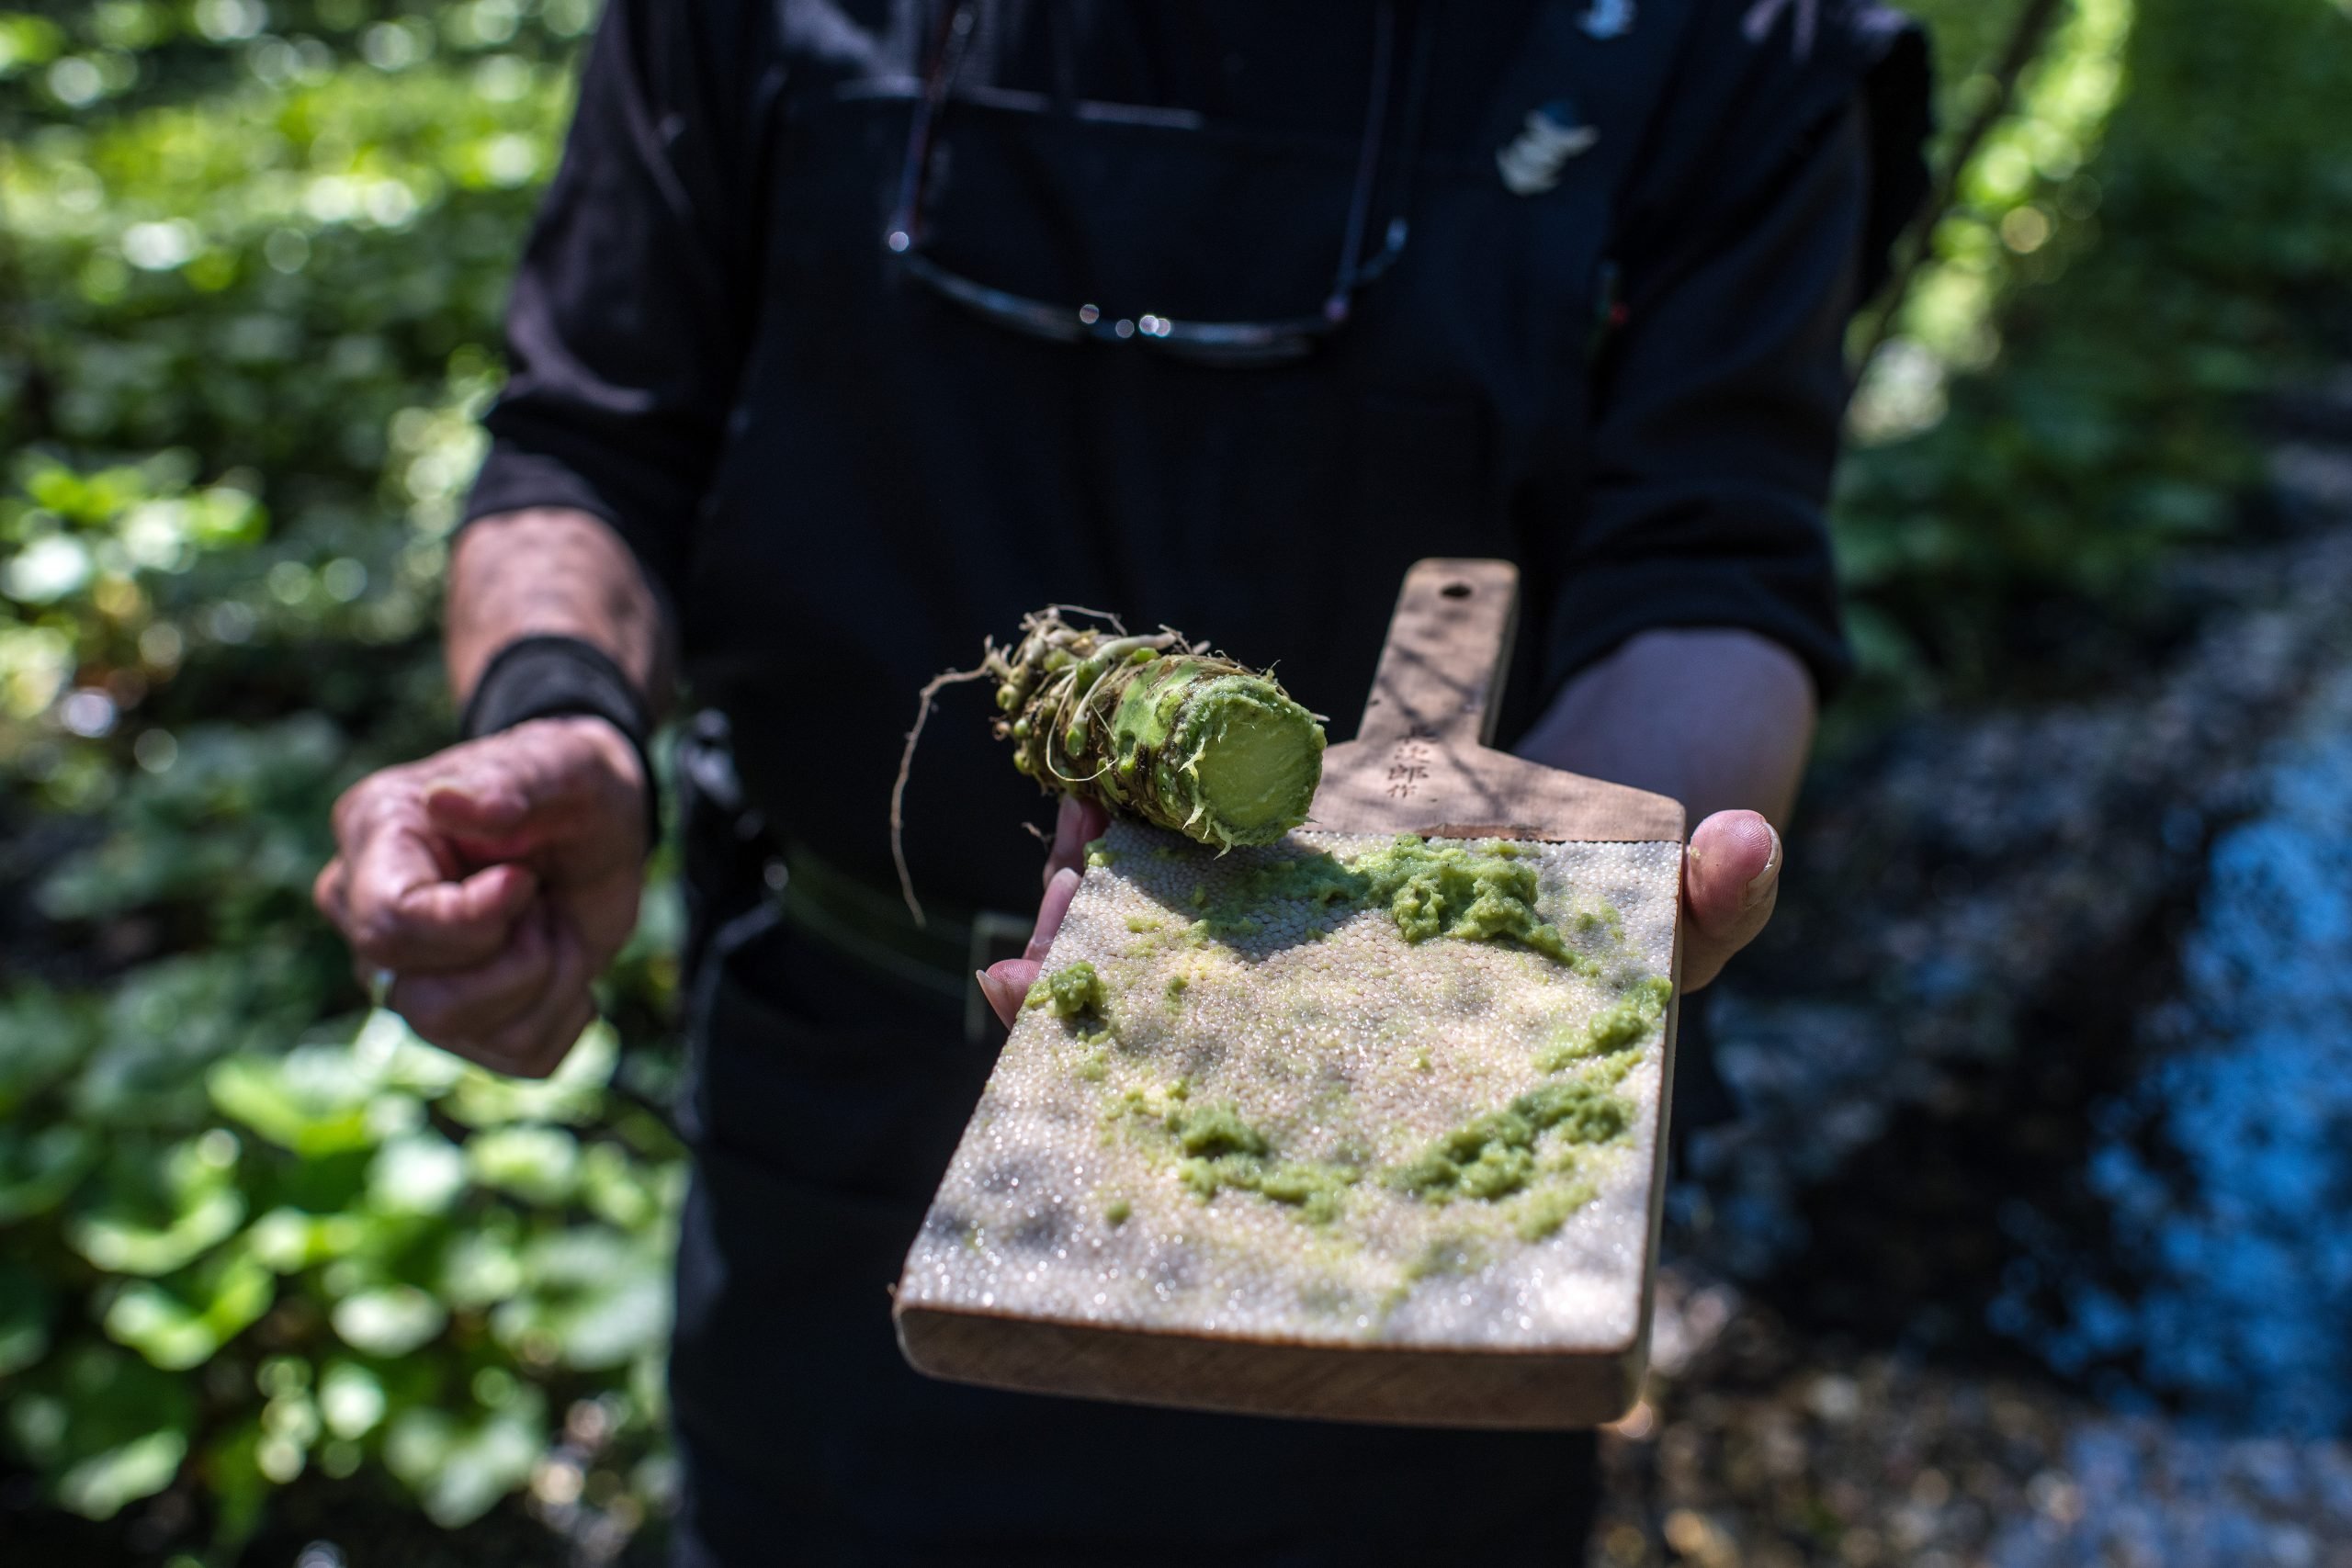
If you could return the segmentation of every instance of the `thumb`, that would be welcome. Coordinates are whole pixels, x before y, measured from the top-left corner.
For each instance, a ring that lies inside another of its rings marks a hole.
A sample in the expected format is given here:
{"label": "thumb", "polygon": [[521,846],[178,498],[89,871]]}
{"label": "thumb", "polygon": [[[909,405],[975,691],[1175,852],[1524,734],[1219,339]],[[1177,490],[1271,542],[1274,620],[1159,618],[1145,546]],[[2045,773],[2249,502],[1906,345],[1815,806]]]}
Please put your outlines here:
{"label": "thumb", "polygon": [[1752,811],[1728,811],[1706,818],[1693,833],[1684,858],[1683,896],[1686,917],[1682,989],[1694,992],[1713,981],[1732,956],[1753,941],[1769,921],[1776,903],[1783,851],[1779,834],[1762,816]]}
{"label": "thumb", "polygon": [[423,800],[429,818],[438,829],[468,837],[503,837],[522,829],[530,815],[530,800],[515,781],[492,769],[473,769],[462,773],[444,774],[426,781]]}
{"label": "thumb", "polygon": [[521,852],[594,798],[594,755],[555,727],[535,723],[483,738],[444,754],[444,766],[424,781],[423,794],[425,811],[435,827],[482,852]]}

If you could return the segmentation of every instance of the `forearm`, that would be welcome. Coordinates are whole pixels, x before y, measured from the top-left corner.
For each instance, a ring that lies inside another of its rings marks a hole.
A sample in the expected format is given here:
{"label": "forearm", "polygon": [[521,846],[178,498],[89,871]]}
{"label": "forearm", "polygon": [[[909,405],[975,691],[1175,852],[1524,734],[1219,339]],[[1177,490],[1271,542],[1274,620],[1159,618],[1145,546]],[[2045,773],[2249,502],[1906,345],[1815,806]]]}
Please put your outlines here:
{"label": "forearm", "polygon": [[460,536],[449,566],[444,650],[452,688],[462,705],[492,657],[510,641],[529,635],[569,635],[592,643],[615,659],[659,713],[668,704],[674,663],[672,637],[660,603],[632,553],[608,525],[583,512],[542,508],[488,516],[471,523]]}
{"label": "forearm", "polygon": [[1813,682],[1802,662],[1777,643],[1740,629],[1694,629],[1644,632],[1572,678],[1519,745],[1520,754],[1555,767],[1663,794],[1682,801],[1693,825],[1718,811],[1745,807],[1782,825],[1792,808],[1812,740],[1817,709]]}

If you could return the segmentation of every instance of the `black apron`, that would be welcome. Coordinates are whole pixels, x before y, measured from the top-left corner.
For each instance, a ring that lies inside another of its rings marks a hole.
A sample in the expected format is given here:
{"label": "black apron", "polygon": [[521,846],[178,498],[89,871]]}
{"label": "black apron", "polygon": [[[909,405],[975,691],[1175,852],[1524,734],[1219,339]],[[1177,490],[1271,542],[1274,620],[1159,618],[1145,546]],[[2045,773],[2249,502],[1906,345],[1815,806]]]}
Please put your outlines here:
{"label": "black apron", "polygon": [[[1587,376],[1617,181],[1645,128],[1668,37],[1597,43],[1578,30],[1576,5],[1536,6],[1526,30],[1462,28],[1497,58],[1476,113],[1439,100],[1415,154],[1399,148],[1408,71],[1400,60],[1374,218],[1407,209],[1410,234],[1394,267],[1356,294],[1352,322],[1302,363],[1246,371],[1186,364],[1134,345],[1071,345],[1020,336],[907,279],[884,251],[920,78],[870,79],[806,62],[786,89],[773,155],[761,304],[733,422],[679,587],[697,694],[740,716],[736,747],[749,794],[797,832],[835,835],[827,858],[878,884],[891,876],[879,812],[898,760],[893,747],[826,753],[825,736],[777,723],[779,685],[822,681],[821,711],[909,715],[916,688],[1049,600],[1113,608],[1135,626],[1174,625],[1280,674],[1299,700],[1352,731],[1404,570],[1423,555],[1503,556],[1521,562],[1532,586],[1558,581],[1584,484]],[[1040,300],[1219,321],[1289,317],[1318,308],[1331,284],[1358,170],[1365,80],[1354,58],[1332,70],[1346,107],[1316,130],[1126,121],[958,94],[938,118],[926,254],[961,276]],[[927,894],[967,908],[1025,906],[1036,859],[1016,825],[1039,801],[972,716],[986,705],[951,698],[930,731],[907,795],[908,852]],[[1577,111],[1611,129],[1539,201],[1506,190],[1495,160],[1529,114],[1577,81]],[[856,658],[783,671],[740,651],[771,647],[779,623],[803,646],[855,649]],[[1502,719],[1508,735],[1539,699],[1531,634]],[[806,555],[806,572],[776,570],[777,536]]]}
{"label": "black apron", "polygon": [[[1572,441],[1607,223],[1608,178],[1533,204],[1502,191],[1492,157],[1574,40],[1569,9],[1553,7],[1467,152],[1416,151],[1408,253],[1358,299],[1359,320],[1311,360],[1278,369],[1223,370],[1021,338],[894,276],[879,245],[917,85],[804,78],[787,96],[768,271],[771,305],[746,376],[758,389],[729,452],[797,479],[775,506],[821,544],[821,569],[784,585],[715,549],[696,558],[688,593],[705,629],[741,616],[845,617],[886,613],[944,578],[1001,597],[1000,631],[1039,600],[1037,564],[966,554],[956,506],[1081,524],[1040,536],[1069,597],[1101,592],[1140,622],[1287,630],[1283,674],[1350,723],[1403,569],[1419,554],[1528,555],[1497,474],[1540,466],[1572,488],[1577,454],[1531,464],[1527,444]],[[996,1051],[965,1042],[959,1008],[862,967],[777,919],[730,816],[690,802],[695,911],[690,1127],[697,1165],[681,1243],[673,1413],[690,1464],[689,1562],[1193,1563],[1207,1551],[1247,1563],[1374,1563],[1482,1548],[1508,1562],[1581,1562],[1592,1493],[1590,1435],[1459,1433],[1223,1417],[969,1390],[914,1375],[894,1345],[887,1294]],[[943,118],[934,254],[962,274],[1030,296],[1227,319],[1295,314],[1328,288],[1361,147],[1358,136],[1170,129],[956,100]],[[918,863],[958,902],[1026,905],[1035,895],[1034,844],[959,876],[976,817],[1008,824],[1035,798],[984,741],[944,727],[910,796]],[[788,822],[827,818],[775,737],[737,736],[749,794]],[[1232,562],[1212,603],[1155,598],[1155,567],[1207,554]],[[1375,551],[1298,523],[1334,512],[1417,520]],[[1187,447],[1214,455],[1211,493],[1139,484]],[[920,670],[787,672],[874,682],[876,701],[907,702]],[[705,669],[704,690],[727,704],[729,672]]]}

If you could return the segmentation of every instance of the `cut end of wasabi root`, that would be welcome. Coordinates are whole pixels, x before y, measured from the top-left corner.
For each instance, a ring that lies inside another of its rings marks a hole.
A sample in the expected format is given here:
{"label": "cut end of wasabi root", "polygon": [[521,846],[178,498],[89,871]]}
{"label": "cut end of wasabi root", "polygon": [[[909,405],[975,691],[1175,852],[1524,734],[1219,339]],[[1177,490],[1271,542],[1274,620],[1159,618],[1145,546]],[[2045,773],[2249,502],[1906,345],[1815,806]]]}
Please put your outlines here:
{"label": "cut end of wasabi root", "polygon": [[1193,686],[1181,707],[1178,726],[1170,738],[1161,798],[1175,804],[1190,803],[1184,820],[1162,822],[1204,842],[1221,846],[1269,844],[1306,821],[1319,779],[1325,735],[1314,717],[1268,678],[1247,674],[1213,677]]}

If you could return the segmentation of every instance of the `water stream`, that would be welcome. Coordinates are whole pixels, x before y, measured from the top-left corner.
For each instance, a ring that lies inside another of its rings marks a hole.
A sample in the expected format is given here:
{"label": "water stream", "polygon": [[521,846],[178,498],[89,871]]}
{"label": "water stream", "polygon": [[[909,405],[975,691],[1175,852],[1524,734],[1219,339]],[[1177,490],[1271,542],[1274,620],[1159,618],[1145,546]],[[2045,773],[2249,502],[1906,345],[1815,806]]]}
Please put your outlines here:
{"label": "water stream", "polygon": [[1993,1325],[2032,1348],[2056,1370],[2125,1397],[2133,1385],[2204,1424],[2290,1437],[2352,1436],[2352,677],[2339,676],[2310,705],[2305,722],[2265,761],[2256,813],[2216,835],[2192,926],[2180,948],[2177,987],[2141,1015],[2138,1068],[2121,1090],[2094,1106],[2084,1182],[2106,1213],[2099,1246],[2021,1226],[2030,1239],[1989,1309]]}

